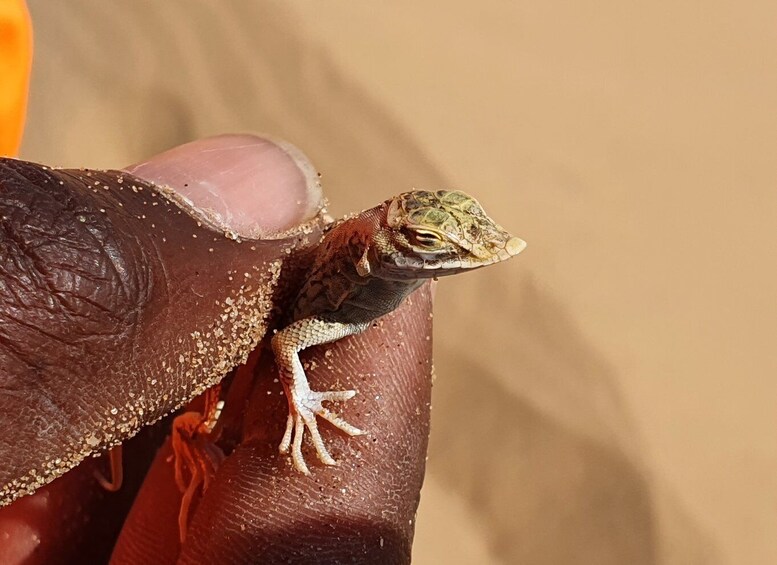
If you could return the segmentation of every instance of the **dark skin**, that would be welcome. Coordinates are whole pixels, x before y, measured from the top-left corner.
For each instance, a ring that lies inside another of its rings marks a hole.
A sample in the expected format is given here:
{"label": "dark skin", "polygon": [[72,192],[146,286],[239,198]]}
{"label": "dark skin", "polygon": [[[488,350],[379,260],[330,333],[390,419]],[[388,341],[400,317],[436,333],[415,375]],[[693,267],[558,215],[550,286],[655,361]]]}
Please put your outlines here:
{"label": "dark skin", "polygon": [[[431,380],[431,296],[425,286],[400,308],[360,335],[306,352],[304,359],[315,364],[309,375],[321,389],[353,386],[360,394],[341,409],[354,424],[369,431],[369,435],[350,440],[331,428],[322,430],[341,466],[330,468],[315,464],[311,478],[301,475],[276,451],[288,411],[270,354],[253,353],[248,366],[229,378],[223,397],[228,400],[216,441],[227,455],[208,491],[195,499],[185,542],[179,545],[178,514],[181,495],[174,482],[167,442],[156,455],[141,487],[137,488],[158,442],[170,429],[166,420],[125,444],[126,485],[116,494],[105,493],[92,477],[96,466],[107,471],[107,462],[89,459],[36,493],[0,510],[0,529],[16,525],[0,548],[2,562],[66,562],[88,554],[97,536],[106,548],[94,558],[104,560],[115,544],[112,563],[248,563],[258,561],[400,563],[409,561],[426,448]],[[168,284],[150,286],[176,295],[176,300],[164,300],[153,294],[143,299],[125,331],[108,334],[114,341],[95,349],[93,366],[69,373],[66,362],[61,369],[77,380],[54,394],[68,407],[66,433],[76,434],[84,414],[91,415],[85,427],[103,425],[101,407],[130,404],[147,381],[134,391],[134,375],[154,374],[161,356],[178,357],[174,344],[191,333],[192,316],[219,317],[205,306],[216,303],[231,283],[222,273],[258,265],[262,270],[278,258],[287,258],[286,248],[305,244],[297,239],[265,239],[258,252],[248,245],[219,240],[220,253],[209,252],[208,230],[188,216],[155,205],[156,225],[164,225],[171,241],[177,229],[186,236],[184,252],[156,252],[142,221],[127,221],[120,234],[132,254],[161,262]],[[158,163],[134,168],[133,173],[184,191],[197,204],[196,184],[205,177],[208,198],[221,189],[228,207],[252,197],[255,187],[244,193],[230,185],[247,182],[215,173],[220,169],[233,171],[253,159],[255,170],[277,172],[261,186],[279,192],[268,200],[287,212],[272,211],[266,232],[290,227],[314,216],[315,206],[289,188],[306,182],[285,153],[258,139],[245,136],[214,139],[179,151]],[[6,415],[0,460],[13,464],[22,444],[26,453],[57,452],[56,436],[46,441],[28,422],[35,422],[35,405],[25,405],[23,417]],[[161,373],[156,386],[166,390],[170,409],[188,399],[180,392],[182,373],[169,377]],[[30,402],[35,401],[35,380],[22,371],[4,376]],[[232,217],[238,232],[260,224],[267,206],[259,204],[243,219]],[[120,520],[129,504],[134,505],[116,542],[95,527]],[[2,345],[30,344],[30,334],[8,332]],[[93,362],[76,342],[74,358],[81,364]],[[283,279],[275,297],[282,302],[284,286],[299,284],[293,277]],[[215,154],[234,158],[230,164],[202,162]],[[140,194],[129,191],[121,209],[131,208]],[[72,320],[65,316],[55,324],[72,334]],[[57,221],[82,223],[77,216],[60,214]],[[31,298],[44,301],[47,290],[42,286]],[[52,349],[50,339],[41,339],[41,347]],[[118,182],[116,176],[99,180],[109,184]],[[127,308],[127,300],[110,308]]]}

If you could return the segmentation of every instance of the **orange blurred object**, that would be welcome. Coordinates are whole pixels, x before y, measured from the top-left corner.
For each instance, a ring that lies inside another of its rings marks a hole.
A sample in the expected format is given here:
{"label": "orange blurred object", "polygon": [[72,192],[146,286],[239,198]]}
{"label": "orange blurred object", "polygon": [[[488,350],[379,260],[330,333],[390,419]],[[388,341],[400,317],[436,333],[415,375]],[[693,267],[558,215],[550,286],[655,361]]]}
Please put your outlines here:
{"label": "orange blurred object", "polygon": [[32,36],[30,16],[23,0],[0,0],[0,156],[16,155],[20,145],[27,102],[27,95],[32,55]]}

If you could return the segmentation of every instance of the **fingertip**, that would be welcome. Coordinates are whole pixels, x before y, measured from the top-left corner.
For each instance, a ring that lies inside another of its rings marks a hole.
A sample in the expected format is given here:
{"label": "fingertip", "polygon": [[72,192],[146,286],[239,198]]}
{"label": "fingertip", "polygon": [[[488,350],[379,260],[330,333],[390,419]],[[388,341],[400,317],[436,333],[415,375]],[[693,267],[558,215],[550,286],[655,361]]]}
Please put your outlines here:
{"label": "fingertip", "polygon": [[226,230],[246,238],[260,238],[287,230],[316,216],[322,207],[323,197],[319,176],[309,159],[298,148],[287,142],[246,134],[229,134],[197,140],[171,149],[142,162],[126,167],[127,171],[145,180],[171,188],[181,197],[201,212],[220,230]]}

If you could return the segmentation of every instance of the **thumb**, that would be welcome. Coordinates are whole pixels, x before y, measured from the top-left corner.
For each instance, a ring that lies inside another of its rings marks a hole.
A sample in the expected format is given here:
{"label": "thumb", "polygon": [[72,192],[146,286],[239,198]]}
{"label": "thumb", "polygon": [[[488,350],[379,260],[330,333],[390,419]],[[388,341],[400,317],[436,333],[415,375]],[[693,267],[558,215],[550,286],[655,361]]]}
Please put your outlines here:
{"label": "thumb", "polygon": [[[209,386],[243,358],[263,334],[281,259],[298,243],[301,235],[275,236],[316,215],[320,207],[321,190],[311,164],[293,147],[246,135],[217,137],[190,143],[128,168],[127,172],[54,169],[22,161],[0,160],[0,211],[5,225],[0,241],[8,258],[0,274],[0,287],[1,360],[8,393],[0,395],[0,425],[15,432],[0,443],[0,506],[37,489],[93,454],[133,435],[138,429],[178,407]],[[54,550],[52,532],[64,532],[63,522],[79,523],[95,481],[88,479],[80,489],[57,489],[57,480],[37,499],[42,520],[25,521],[23,551]],[[17,520],[21,506],[14,504],[0,512],[0,522]],[[162,186],[167,200],[143,179]],[[77,528],[66,531],[79,538]]]}

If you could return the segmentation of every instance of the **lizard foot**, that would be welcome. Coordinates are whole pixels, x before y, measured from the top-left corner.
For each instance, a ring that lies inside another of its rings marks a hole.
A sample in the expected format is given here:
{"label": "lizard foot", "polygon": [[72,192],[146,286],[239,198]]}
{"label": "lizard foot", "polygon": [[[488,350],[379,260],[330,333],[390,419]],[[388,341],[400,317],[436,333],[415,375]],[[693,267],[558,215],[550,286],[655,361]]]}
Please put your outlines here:
{"label": "lizard foot", "polygon": [[220,448],[212,442],[216,439],[211,434],[220,414],[223,403],[219,401],[220,388],[218,385],[205,392],[203,413],[191,411],[183,413],[174,419],[171,437],[173,454],[170,459],[174,461],[174,475],[176,484],[182,494],[181,506],[179,512],[179,530],[180,542],[184,541],[188,527],[188,521],[191,508],[198,490],[204,493],[208,488],[224,456]]}
{"label": "lizard foot", "polygon": [[291,449],[292,460],[295,468],[300,472],[306,475],[310,474],[301,451],[302,442],[306,427],[309,433],[319,459],[326,465],[333,465],[337,464],[326,448],[317,426],[316,416],[321,417],[350,436],[361,435],[363,431],[344,421],[341,417],[322,406],[322,401],[345,401],[355,396],[356,390],[319,392],[307,390],[303,391],[286,391],[289,399],[289,413],[285,432],[279,448],[280,452],[286,454]]}

